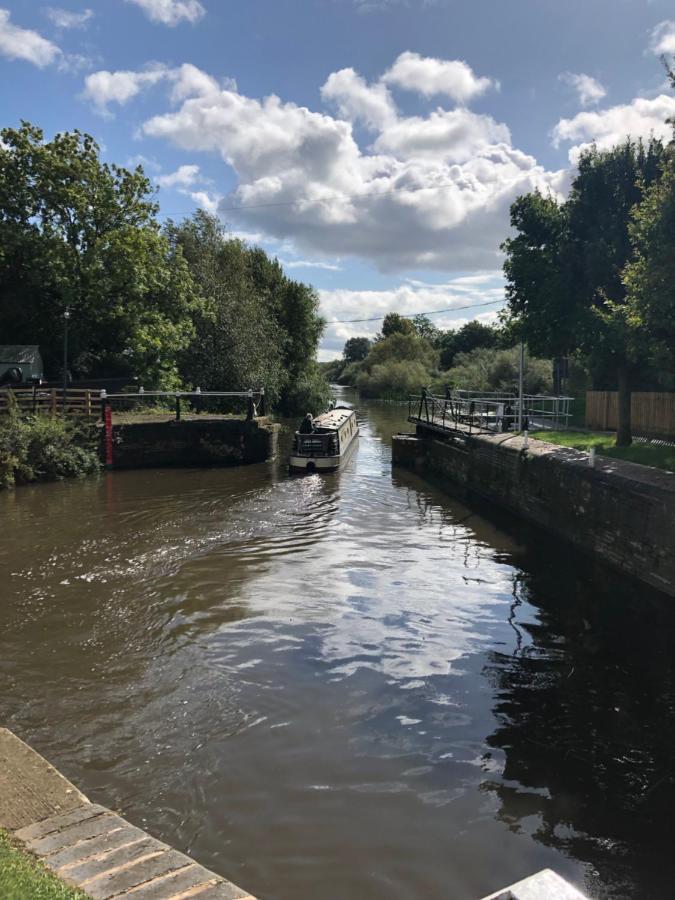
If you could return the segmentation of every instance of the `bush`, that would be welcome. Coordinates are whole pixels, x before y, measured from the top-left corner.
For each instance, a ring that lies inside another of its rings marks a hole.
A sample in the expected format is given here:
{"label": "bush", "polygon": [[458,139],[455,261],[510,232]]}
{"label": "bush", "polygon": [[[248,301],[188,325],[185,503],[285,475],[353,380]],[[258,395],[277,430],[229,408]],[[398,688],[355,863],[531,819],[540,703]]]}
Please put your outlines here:
{"label": "bush", "polygon": [[428,382],[428,370],[420,361],[401,360],[401,361],[390,360],[374,366],[370,372],[364,370],[357,376],[356,385],[360,392],[365,396],[376,397],[384,399],[405,399],[412,393],[418,393],[423,385]]}
{"label": "bush", "polygon": [[[467,353],[456,354],[455,365],[440,377],[439,381],[457,389],[481,391],[497,391],[505,393],[517,393],[519,377],[519,348],[515,347],[507,350],[480,348]],[[527,356],[525,361],[524,384],[524,391],[528,394],[550,393],[552,389],[552,364],[549,360],[539,359]]]}
{"label": "bush", "polygon": [[330,386],[321,372],[317,363],[313,362],[305,370],[289,387],[285,395],[280,402],[279,407],[283,415],[290,416],[305,413],[309,411],[317,414],[327,408],[330,397]]}
{"label": "bush", "polygon": [[9,414],[0,421],[0,488],[7,488],[17,484],[81,476],[95,472],[100,468],[96,446],[96,429],[91,426],[80,425],[58,418],[42,416],[33,416],[22,419],[10,404]]}

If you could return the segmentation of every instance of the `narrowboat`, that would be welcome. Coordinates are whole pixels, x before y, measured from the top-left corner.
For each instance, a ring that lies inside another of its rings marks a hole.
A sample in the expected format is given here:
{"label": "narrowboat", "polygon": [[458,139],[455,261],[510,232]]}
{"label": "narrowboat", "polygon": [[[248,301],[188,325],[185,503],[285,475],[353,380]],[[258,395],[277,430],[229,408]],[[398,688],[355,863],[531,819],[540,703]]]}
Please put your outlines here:
{"label": "narrowboat", "polygon": [[353,410],[345,406],[338,406],[312,419],[312,432],[296,431],[289,463],[290,469],[312,471],[337,469],[353,448],[359,432],[356,416]]}

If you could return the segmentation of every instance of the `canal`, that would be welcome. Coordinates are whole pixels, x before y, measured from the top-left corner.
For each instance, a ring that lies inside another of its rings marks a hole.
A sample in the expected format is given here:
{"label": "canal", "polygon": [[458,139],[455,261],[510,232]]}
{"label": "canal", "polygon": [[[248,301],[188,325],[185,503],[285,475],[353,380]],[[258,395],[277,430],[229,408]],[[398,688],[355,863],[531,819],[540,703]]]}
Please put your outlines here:
{"label": "canal", "polygon": [[88,480],[24,488],[0,494],[0,721],[35,746],[89,794],[262,898],[342,900],[472,900],[544,867],[554,868],[597,899],[672,897],[675,790],[675,617],[667,602],[591,568],[581,557],[492,510],[465,506],[409,472],[391,471],[390,436],[405,427],[403,406],[373,402],[359,404],[361,436],[356,452],[341,473],[290,477],[281,462],[237,469],[118,472]]}

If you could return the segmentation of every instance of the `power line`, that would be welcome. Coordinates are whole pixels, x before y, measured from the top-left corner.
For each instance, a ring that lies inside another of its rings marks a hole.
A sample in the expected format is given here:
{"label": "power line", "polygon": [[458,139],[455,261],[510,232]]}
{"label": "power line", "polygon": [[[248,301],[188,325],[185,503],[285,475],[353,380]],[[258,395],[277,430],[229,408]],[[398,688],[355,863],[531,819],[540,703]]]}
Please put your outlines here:
{"label": "power line", "polygon": [[439,184],[416,187],[404,187],[391,189],[387,191],[349,194],[345,193],[328,198],[316,198],[312,201],[308,197],[298,200],[224,207],[219,208],[218,212],[240,211],[254,209],[294,206],[305,202],[333,202],[342,200],[357,199],[373,197],[381,197],[399,193],[410,193],[454,187],[457,182],[448,182]]}
{"label": "power line", "polygon": [[[484,302],[457,307],[422,312],[410,314],[398,314],[403,318],[413,318],[418,315],[424,315],[426,316],[458,311],[502,303],[504,299]],[[349,324],[364,323],[378,321],[383,321],[387,315],[375,317],[352,320],[339,320],[327,323],[327,327],[339,324]]]}

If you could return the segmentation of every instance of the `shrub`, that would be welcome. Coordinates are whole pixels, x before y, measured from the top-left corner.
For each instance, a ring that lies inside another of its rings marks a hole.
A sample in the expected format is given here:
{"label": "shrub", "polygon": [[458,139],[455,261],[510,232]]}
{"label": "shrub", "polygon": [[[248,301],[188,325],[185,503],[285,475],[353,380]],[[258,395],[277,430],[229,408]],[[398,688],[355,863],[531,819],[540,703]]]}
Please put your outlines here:
{"label": "shrub", "polygon": [[373,366],[371,372],[363,371],[357,376],[356,384],[360,392],[366,396],[376,397],[386,399],[406,399],[410,393],[418,393],[420,389],[428,380],[428,370],[421,362],[406,360],[399,361],[389,360],[383,363]]}
{"label": "shrub", "polygon": [[56,417],[36,416],[21,418],[10,400],[9,412],[0,422],[0,488],[7,488],[17,484],[81,476],[98,471],[99,463],[96,447],[96,430],[93,426],[79,425]]}

